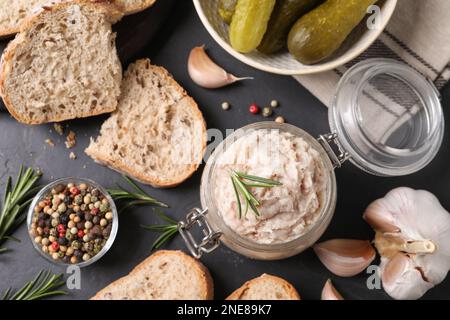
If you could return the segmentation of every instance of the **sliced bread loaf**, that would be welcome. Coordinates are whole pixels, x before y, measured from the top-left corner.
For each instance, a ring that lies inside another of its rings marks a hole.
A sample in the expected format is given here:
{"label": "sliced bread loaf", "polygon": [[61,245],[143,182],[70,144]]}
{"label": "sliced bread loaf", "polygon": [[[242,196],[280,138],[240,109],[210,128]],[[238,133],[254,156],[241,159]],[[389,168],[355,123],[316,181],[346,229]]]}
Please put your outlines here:
{"label": "sliced bread loaf", "polygon": [[241,287],[232,293],[226,300],[300,300],[300,296],[294,287],[290,283],[283,279],[272,275],[263,274],[263,275],[247,282]]}
{"label": "sliced bread loaf", "polygon": [[[50,4],[54,2],[72,1],[70,0],[0,0],[0,38],[12,35],[18,32],[21,24],[32,12],[38,6]],[[108,0],[111,2],[116,3],[126,15],[135,13],[146,9],[154,4],[156,0]],[[93,2],[103,2],[100,0],[90,0]]]}
{"label": "sliced bread loaf", "polygon": [[125,74],[122,86],[122,92],[117,110],[111,116],[102,126],[100,135],[96,140],[92,140],[85,152],[95,160],[132,177],[141,182],[156,187],[172,187],[179,184],[191,176],[197,169],[202,160],[203,154],[206,147],[206,131],[204,119],[197,105],[175,81],[164,68],[151,65],[147,58],[130,65]]}
{"label": "sliced bread loaf", "polygon": [[114,282],[96,294],[91,300],[209,300],[213,299],[213,282],[208,270],[198,261],[180,251],[158,251],[145,260],[140,264],[128,275]]}
{"label": "sliced bread loaf", "polygon": [[111,24],[122,17],[116,6],[105,3],[95,3],[85,0],[74,0],[73,2],[61,3],[41,9],[22,26],[22,30],[4,51],[0,68],[0,94],[9,112],[19,121],[29,124],[38,124],[91,116],[114,111],[117,106],[122,76],[122,71],[115,45],[115,35],[111,29]]}

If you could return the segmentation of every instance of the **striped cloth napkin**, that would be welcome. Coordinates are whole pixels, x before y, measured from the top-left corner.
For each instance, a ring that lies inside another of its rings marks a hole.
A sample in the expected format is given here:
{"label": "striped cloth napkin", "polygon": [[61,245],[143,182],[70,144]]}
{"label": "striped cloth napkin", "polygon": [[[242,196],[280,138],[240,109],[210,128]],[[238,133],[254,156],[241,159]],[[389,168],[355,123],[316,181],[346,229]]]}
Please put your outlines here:
{"label": "striped cloth napkin", "polygon": [[405,62],[433,81],[438,89],[442,89],[450,78],[450,0],[399,0],[396,10],[389,24],[380,36],[368,50],[356,59],[345,65],[335,70],[319,74],[300,76],[295,77],[300,83],[327,106],[329,106],[337,84],[343,73],[356,63],[369,58],[390,58]]}

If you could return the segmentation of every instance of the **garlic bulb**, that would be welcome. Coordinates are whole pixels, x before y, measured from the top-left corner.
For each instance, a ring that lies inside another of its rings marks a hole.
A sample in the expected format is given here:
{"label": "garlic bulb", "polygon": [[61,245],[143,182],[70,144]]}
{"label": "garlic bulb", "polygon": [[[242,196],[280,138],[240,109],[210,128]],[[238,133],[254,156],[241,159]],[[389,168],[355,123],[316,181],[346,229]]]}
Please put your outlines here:
{"label": "garlic bulb", "polygon": [[333,285],[330,279],[328,279],[324,286],[324,287],[321,294],[321,300],[344,300],[344,298],[342,296],[336,289]]}
{"label": "garlic bulb", "polygon": [[212,89],[223,87],[242,80],[251,79],[250,77],[238,78],[233,75],[228,73],[222,68],[212,61],[205,51],[204,46],[196,47],[191,50],[188,61],[188,72],[192,80],[198,85],[205,88]]}
{"label": "garlic bulb", "polygon": [[408,188],[399,188],[391,191],[384,197],[373,202],[365,211],[364,218],[376,230],[375,245],[381,257],[380,271],[384,289],[392,297],[396,299],[417,299],[421,297],[430,289],[444,280],[450,268],[450,215],[441,205],[434,195],[426,191],[418,191]]}
{"label": "garlic bulb", "polygon": [[349,277],[357,275],[366,269],[374,259],[376,255],[376,253],[369,241],[346,239],[335,239],[314,245],[313,248],[317,256],[327,269],[336,275],[343,277]]}

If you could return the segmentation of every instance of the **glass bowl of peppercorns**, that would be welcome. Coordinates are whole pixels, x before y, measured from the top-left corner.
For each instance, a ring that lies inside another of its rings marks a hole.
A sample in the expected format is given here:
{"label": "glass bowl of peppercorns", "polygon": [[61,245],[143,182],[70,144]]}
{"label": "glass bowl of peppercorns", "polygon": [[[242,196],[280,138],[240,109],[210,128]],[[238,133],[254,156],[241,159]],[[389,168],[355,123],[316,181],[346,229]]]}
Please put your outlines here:
{"label": "glass bowl of peppercorns", "polygon": [[100,259],[111,247],[115,239],[118,228],[118,212],[113,200],[105,189],[94,181],[83,178],[74,178],[70,177],[57,180],[44,187],[35,197],[30,206],[27,218],[29,234],[35,248],[44,258],[55,263],[65,265],[76,265],[80,267],[88,266]]}

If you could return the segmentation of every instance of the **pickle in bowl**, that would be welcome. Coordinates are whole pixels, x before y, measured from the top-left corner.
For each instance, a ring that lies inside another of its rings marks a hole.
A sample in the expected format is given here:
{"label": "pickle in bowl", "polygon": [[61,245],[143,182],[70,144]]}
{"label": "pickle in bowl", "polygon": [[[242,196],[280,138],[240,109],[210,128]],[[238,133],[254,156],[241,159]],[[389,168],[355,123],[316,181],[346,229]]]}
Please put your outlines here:
{"label": "pickle in bowl", "polygon": [[294,24],[288,36],[288,48],[290,53],[300,62],[308,65],[320,62],[332,55],[342,44],[355,27],[363,20],[369,7],[378,1],[376,0],[329,0],[302,17]]}
{"label": "pickle in bowl", "polygon": [[230,24],[231,22],[236,8],[237,0],[219,0],[219,5],[218,12],[223,21],[227,24]]}
{"label": "pickle in bowl", "polygon": [[324,0],[277,0],[276,4],[270,19],[267,30],[260,45],[258,47],[258,51],[267,54],[275,53],[285,48],[289,32],[295,22],[301,17],[322,2]]}
{"label": "pickle in bowl", "polygon": [[265,33],[266,33],[269,20],[274,8],[276,1],[274,0],[238,0],[230,27],[230,42],[232,47],[239,52],[246,53],[250,52],[256,49],[261,42]]}

